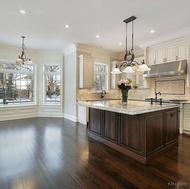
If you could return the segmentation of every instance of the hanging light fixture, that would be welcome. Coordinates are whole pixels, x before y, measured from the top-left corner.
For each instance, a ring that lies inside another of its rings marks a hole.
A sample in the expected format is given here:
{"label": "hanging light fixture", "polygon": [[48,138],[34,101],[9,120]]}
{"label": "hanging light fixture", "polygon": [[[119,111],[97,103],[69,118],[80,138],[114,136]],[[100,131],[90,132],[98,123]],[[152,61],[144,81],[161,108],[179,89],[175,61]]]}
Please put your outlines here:
{"label": "hanging light fixture", "polygon": [[[111,73],[114,74],[119,74],[123,73],[119,70],[119,67],[123,67],[126,68],[122,71],[125,73],[133,73],[134,71],[132,67],[136,64],[140,65],[138,69],[136,70],[139,71],[149,71],[150,69],[145,63],[143,59],[143,63],[142,61],[141,65],[133,59],[135,59],[134,51],[133,53],[134,47],[133,49],[134,43],[133,45],[134,31],[134,20],[137,18],[134,16],[132,16],[123,21],[124,22],[126,23],[126,49],[124,57],[124,60],[118,68],[118,65],[116,65],[116,66]],[[128,50],[127,47],[127,27],[128,23],[129,23],[132,22],[132,46],[131,50]]]}
{"label": "hanging light fixture", "polygon": [[21,36],[22,38],[22,51],[21,56],[20,54],[17,60],[16,58],[16,63],[19,64],[32,63],[31,59],[26,57],[26,52],[25,54],[26,47],[24,43],[25,36]]}
{"label": "hanging light fixture", "polygon": [[137,70],[138,71],[142,71],[142,72],[146,71],[150,71],[151,69],[145,64],[144,59],[141,63],[141,64]]}

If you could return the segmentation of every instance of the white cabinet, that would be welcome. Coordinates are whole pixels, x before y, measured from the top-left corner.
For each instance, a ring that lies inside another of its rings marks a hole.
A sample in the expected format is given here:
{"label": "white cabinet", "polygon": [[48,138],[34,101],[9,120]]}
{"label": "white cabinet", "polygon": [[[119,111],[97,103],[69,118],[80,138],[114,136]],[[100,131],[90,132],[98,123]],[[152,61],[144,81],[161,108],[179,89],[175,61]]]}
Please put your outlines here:
{"label": "white cabinet", "polygon": [[183,132],[186,133],[190,134],[190,104],[184,104],[183,119]]}
{"label": "white cabinet", "polygon": [[159,63],[165,62],[166,53],[165,52],[165,48],[160,49],[154,50],[156,51],[155,56],[155,62],[156,64]]}
{"label": "white cabinet", "polygon": [[[121,78],[121,74],[111,74],[111,72],[110,73],[110,88],[113,89],[117,89],[117,83]],[[117,64],[118,66],[122,63],[118,61],[113,61],[112,63],[111,61],[110,70],[112,71],[116,66]]]}
{"label": "white cabinet", "polygon": [[93,57],[92,57],[88,55],[80,55],[79,58],[79,88],[92,88],[93,86],[93,65],[94,61]]}
{"label": "white cabinet", "polygon": [[156,54],[155,50],[148,50],[146,63],[149,65],[152,65],[156,63]]}
{"label": "white cabinet", "polygon": [[[133,83],[134,86],[134,84],[140,87],[143,87],[143,73],[145,72],[136,71],[135,74],[135,83]],[[135,58],[135,62],[136,60],[139,64],[140,65],[136,65],[136,68],[137,70],[144,59],[144,57],[137,57],[139,58]]]}
{"label": "white cabinet", "polygon": [[163,48],[160,48],[148,51],[147,56],[147,64],[149,65],[162,63],[174,61],[175,59],[175,47],[174,45],[172,46],[167,46]]}
{"label": "white cabinet", "polygon": [[161,46],[148,48],[147,51],[146,61],[148,65],[158,64],[162,63],[171,62],[176,60],[180,60],[187,59],[188,57],[188,43],[184,42],[185,43],[175,43],[164,45]]}
{"label": "white cabinet", "polygon": [[175,60],[175,47],[176,49],[175,45],[172,45],[165,48],[165,57],[163,58],[166,58],[162,60],[165,62],[170,62]]}
{"label": "white cabinet", "polygon": [[176,45],[176,60],[181,60],[186,59],[188,55],[187,56],[188,52],[188,47],[187,43],[183,43]]}
{"label": "white cabinet", "polygon": [[81,124],[87,125],[88,123],[89,118],[87,117],[89,117],[88,112],[89,111],[87,107],[80,106],[76,106],[78,107],[78,122],[83,123]]}

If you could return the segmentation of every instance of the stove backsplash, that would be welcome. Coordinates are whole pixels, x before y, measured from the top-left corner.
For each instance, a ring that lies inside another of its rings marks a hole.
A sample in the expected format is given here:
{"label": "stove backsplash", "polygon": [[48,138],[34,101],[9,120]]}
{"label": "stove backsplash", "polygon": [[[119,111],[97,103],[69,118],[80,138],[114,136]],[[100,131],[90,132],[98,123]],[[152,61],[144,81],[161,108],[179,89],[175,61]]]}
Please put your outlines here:
{"label": "stove backsplash", "polygon": [[186,76],[177,76],[177,77],[159,78],[145,79],[145,85],[147,85],[146,87],[151,89],[150,91],[150,95],[146,96],[149,97],[153,97],[155,96],[155,92],[161,92],[161,96],[159,95],[158,94],[158,98],[169,99],[189,100],[189,88],[187,78]]}

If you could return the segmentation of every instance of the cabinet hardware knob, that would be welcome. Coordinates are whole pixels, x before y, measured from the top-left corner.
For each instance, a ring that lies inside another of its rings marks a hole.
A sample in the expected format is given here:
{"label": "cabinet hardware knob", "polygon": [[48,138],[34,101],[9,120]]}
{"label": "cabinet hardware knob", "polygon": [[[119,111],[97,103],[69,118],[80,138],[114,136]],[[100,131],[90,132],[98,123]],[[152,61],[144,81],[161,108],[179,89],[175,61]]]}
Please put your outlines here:
{"label": "cabinet hardware knob", "polygon": [[171,112],[170,117],[173,117],[175,115],[172,113]]}

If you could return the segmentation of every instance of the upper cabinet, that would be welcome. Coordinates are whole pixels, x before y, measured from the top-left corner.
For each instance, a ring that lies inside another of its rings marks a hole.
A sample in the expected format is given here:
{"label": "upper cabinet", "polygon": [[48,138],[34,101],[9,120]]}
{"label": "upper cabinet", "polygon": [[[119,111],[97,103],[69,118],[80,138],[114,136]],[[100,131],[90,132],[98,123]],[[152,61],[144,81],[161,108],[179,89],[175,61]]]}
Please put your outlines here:
{"label": "upper cabinet", "polygon": [[149,66],[150,65],[156,64],[156,54],[155,50],[148,49],[147,52],[146,62]]}
{"label": "upper cabinet", "polygon": [[153,47],[149,47],[147,50],[146,61],[148,65],[158,64],[163,63],[170,62],[178,60],[187,59],[188,57],[188,44],[187,42],[183,42],[181,43],[174,43],[162,45],[157,46]]}
{"label": "upper cabinet", "polygon": [[187,59],[188,55],[188,47],[187,43],[180,43],[182,44],[177,44],[176,47],[176,60],[178,60]]}
{"label": "upper cabinet", "polygon": [[79,88],[92,88],[93,86],[93,66],[94,60],[92,56],[88,55],[80,55],[79,58]]}
{"label": "upper cabinet", "polygon": [[122,63],[118,61],[113,61],[112,63],[111,61],[110,67],[110,71],[111,69],[110,74],[110,88],[113,89],[117,89],[117,82],[121,79],[121,75],[119,74],[111,74],[111,72],[116,66],[117,64],[118,66]]}

